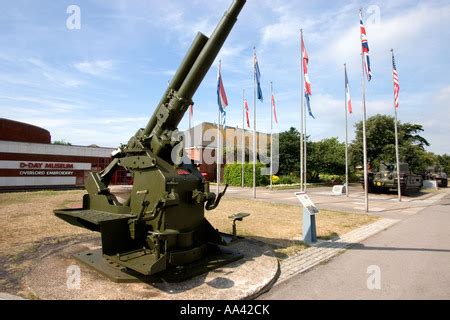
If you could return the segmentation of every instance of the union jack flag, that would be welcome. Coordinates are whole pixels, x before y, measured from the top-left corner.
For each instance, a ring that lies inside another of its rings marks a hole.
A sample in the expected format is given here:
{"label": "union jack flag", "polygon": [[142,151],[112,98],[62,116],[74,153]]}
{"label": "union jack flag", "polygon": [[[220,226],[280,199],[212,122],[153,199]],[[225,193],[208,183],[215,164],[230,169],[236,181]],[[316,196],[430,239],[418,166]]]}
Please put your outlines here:
{"label": "union jack flag", "polygon": [[396,65],[395,60],[394,54],[392,54],[393,72],[394,91],[394,100],[395,108],[399,109],[399,95],[400,87],[398,73]]}
{"label": "union jack flag", "polygon": [[362,48],[362,52],[364,56],[364,69],[368,79],[368,81],[370,81],[372,77],[369,54],[369,47],[367,38],[366,29],[363,23],[362,12],[361,10],[360,12],[360,26],[361,36]]}

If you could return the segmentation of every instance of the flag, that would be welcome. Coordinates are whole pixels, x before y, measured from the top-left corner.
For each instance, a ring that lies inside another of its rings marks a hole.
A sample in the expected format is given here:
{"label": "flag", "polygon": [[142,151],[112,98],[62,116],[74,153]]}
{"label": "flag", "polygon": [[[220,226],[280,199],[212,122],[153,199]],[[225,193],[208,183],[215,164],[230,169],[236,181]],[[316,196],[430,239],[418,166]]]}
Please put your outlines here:
{"label": "flag", "polygon": [[399,93],[400,89],[398,73],[396,66],[394,55],[395,54],[392,54],[393,72],[394,91],[394,98],[395,108],[397,108],[398,110],[399,104]]}
{"label": "flag", "polygon": [[189,107],[189,115],[191,119],[193,116],[193,106],[192,103]]}
{"label": "flag", "polygon": [[225,113],[225,107],[229,106],[228,105],[228,102],[225,90],[222,79],[221,72],[221,63],[219,62],[218,76],[217,93],[218,104],[220,112],[223,114]]}
{"label": "flag", "polygon": [[350,93],[348,78],[346,68],[345,69],[345,79],[346,97],[346,102],[348,110],[349,113],[352,114],[352,103]]}
{"label": "flag", "polygon": [[272,94],[272,105],[274,116],[275,122],[278,124],[277,116],[276,107],[274,94]]}
{"label": "flag", "polygon": [[303,36],[301,40],[302,54],[302,59],[304,75],[305,83],[305,93],[309,94],[307,95],[312,95],[311,83],[309,79],[308,72],[309,57],[304,44],[303,38]]}
{"label": "flag", "polygon": [[263,101],[263,95],[260,81],[261,75],[257,58],[256,53],[255,51],[254,56],[254,71],[255,77],[257,84],[257,97],[262,103]]}
{"label": "flag", "polygon": [[246,99],[244,99],[244,105],[246,116],[247,127],[250,128],[249,112],[249,108],[248,103]]}
{"label": "flag", "polygon": [[226,112],[225,110],[222,114],[222,125],[225,126],[226,124]]}
{"label": "flag", "polygon": [[369,47],[366,32],[365,25],[364,27],[362,16],[362,11],[360,11],[360,26],[361,36],[362,48],[362,52],[364,56],[364,69],[368,79],[368,81],[370,81],[372,77],[369,54]]}
{"label": "flag", "polygon": [[309,115],[314,119],[315,119],[314,115],[312,113],[310,103],[310,97],[306,92],[305,94],[306,102],[308,109]]}
{"label": "flag", "polygon": [[309,57],[304,44],[303,38],[302,36],[301,41],[302,58],[304,77],[304,94],[306,99],[306,103],[308,108],[309,115],[314,119],[315,119],[314,115],[312,114],[310,102],[310,97],[312,94],[311,83],[309,79],[308,72]]}

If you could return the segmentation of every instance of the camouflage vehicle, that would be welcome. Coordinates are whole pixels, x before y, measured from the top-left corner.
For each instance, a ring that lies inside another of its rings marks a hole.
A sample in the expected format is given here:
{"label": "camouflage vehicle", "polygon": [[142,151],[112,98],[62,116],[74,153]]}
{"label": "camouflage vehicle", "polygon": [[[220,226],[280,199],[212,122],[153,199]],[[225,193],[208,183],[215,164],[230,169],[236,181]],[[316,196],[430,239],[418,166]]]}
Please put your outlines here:
{"label": "camouflage vehicle", "polygon": [[[368,191],[371,193],[385,193],[391,191],[397,191],[398,186],[397,179],[397,169],[395,164],[386,163],[382,162],[378,171],[369,172],[368,183]],[[414,174],[411,172],[407,163],[400,163],[400,180],[401,194],[405,195],[409,193],[418,192],[422,188],[423,182],[422,176]],[[362,179],[363,187],[364,183]]]}
{"label": "camouflage vehicle", "polygon": [[444,172],[442,167],[437,165],[435,166],[431,166],[427,168],[423,178],[426,180],[436,180],[438,187],[441,187],[446,188],[448,185],[448,175]]}

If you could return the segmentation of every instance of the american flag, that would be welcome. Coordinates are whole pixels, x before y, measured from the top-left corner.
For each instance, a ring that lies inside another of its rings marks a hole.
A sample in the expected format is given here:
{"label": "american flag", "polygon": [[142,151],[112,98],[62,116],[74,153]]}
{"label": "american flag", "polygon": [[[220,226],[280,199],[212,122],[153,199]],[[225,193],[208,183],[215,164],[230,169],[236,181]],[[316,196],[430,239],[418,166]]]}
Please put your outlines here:
{"label": "american flag", "polygon": [[191,119],[193,116],[193,105],[192,103],[189,107],[189,115]]}
{"label": "american flag", "polygon": [[228,102],[225,90],[222,79],[221,72],[221,62],[219,62],[218,77],[217,92],[217,96],[219,109],[222,114],[223,118],[223,122],[225,125],[226,114],[225,107],[229,106],[228,105]]}
{"label": "american flag", "polygon": [[362,52],[364,56],[364,67],[366,75],[367,75],[368,81],[370,81],[372,77],[369,54],[369,48],[366,31],[364,24],[363,25],[362,11],[360,11],[360,26],[361,36],[362,48]]}
{"label": "american flag", "polygon": [[399,93],[400,89],[398,73],[396,65],[395,60],[394,54],[392,54],[393,72],[394,91],[394,100],[395,108],[399,108]]}
{"label": "american flag", "polygon": [[247,127],[250,128],[249,112],[249,108],[247,100],[248,99],[244,99],[244,105],[246,116]]}
{"label": "american flag", "polygon": [[308,72],[309,57],[304,44],[303,35],[301,38],[301,44],[302,58],[304,77],[305,83],[304,92],[309,114],[313,119],[315,119],[314,115],[312,113],[311,109],[310,98],[312,94],[311,83],[309,79]]}
{"label": "american flag", "polygon": [[272,107],[273,109],[275,122],[278,124],[277,115],[275,100],[275,97],[273,93],[272,96]]}

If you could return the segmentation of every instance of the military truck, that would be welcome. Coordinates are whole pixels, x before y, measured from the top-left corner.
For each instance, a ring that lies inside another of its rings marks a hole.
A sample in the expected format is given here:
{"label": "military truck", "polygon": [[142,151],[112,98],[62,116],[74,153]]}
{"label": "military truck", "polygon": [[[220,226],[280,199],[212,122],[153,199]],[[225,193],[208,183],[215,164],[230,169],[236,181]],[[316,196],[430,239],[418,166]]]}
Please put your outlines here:
{"label": "military truck", "polygon": [[[368,191],[371,193],[386,193],[390,191],[397,191],[398,187],[397,178],[397,168],[396,164],[381,162],[380,166],[378,171],[369,172],[368,183]],[[401,194],[405,195],[410,193],[419,192],[423,184],[423,179],[421,175],[417,175],[411,172],[407,163],[400,163],[400,182]],[[363,188],[364,186],[364,180],[362,179]]]}
{"label": "military truck", "polygon": [[426,180],[436,180],[438,187],[445,188],[448,186],[448,175],[444,172],[442,167],[438,165],[434,165],[436,166],[431,166],[426,169],[425,173],[423,178]]}

